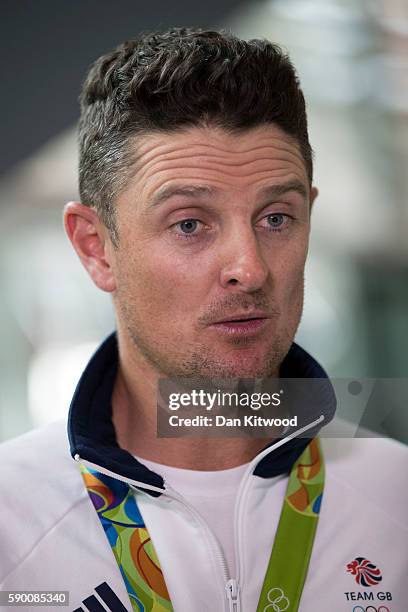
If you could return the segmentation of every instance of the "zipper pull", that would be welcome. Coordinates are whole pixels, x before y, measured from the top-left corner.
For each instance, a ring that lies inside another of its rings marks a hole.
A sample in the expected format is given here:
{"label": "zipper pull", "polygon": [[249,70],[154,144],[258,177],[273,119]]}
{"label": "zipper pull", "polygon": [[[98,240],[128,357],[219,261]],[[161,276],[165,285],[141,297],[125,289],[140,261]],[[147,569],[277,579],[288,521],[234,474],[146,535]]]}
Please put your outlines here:
{"label": "zipper pull", "polygon": [[240,607],[239,594],[238,585],[235,579],[230,579],[227,583],[225,588],[229,605],[229,612],[240,612]]}

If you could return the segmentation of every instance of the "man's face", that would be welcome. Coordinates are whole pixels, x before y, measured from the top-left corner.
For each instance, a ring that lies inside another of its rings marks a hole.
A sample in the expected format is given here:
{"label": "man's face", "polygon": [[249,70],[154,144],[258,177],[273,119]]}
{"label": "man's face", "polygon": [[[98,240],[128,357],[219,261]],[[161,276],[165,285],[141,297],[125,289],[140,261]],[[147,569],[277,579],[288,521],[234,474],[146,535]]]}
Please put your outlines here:
{"label": "man's face", "polygon": [[276,126],[267,125],[238,134],[230,134],[220,129],[194,127],[172,134],[151,134],[138,141],[136,170],[124,192],[118,197],[116,204],[119,245],[112,253],[112,265],[116,288],[113,294],[119,333],[131,339],[137,356],[165,376],[200,376],[214,378],[247,377],[264,377],[277,374],[279,366],[291,344],[300,320],[303,301],[304,266],[307,253],[310,224],[310,208],[315,192],[310,190],[304,162],[298,146]]}

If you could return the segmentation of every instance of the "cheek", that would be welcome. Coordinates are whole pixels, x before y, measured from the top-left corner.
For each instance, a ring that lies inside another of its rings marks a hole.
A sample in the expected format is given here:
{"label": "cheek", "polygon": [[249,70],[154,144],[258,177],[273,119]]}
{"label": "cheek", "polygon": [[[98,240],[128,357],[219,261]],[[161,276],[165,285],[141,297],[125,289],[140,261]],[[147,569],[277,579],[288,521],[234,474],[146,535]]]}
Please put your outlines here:
{"label": "cheek", "polygon": [[304,270],[307,252],[307,241],[297,241],[295,244],[291,243],[279,252],[279,256],[275,253],[269,254],[269,266],[271,273],[271,277],[275,295],[279,295],[281,300],[286,301],[293,300],[297,294],[302,294],[303,290],[303,286]]}
{"label": "cheek", "polygon": [[171,313],[175,316],[177,309],[186,312],[186,304],[192,305],[195,298],[200,301],[199,291],[200,285],[197,273],[192,267],[190,258],[181,257],[176,253],[161,249],[159,244],[147,241],[140,244],[136,252],[135,248],[124,250],[117,262],[118,284],[119,293],[126,294],[126,299],[145,311],[149,311],[150,316],[158,315],[163,316]]}

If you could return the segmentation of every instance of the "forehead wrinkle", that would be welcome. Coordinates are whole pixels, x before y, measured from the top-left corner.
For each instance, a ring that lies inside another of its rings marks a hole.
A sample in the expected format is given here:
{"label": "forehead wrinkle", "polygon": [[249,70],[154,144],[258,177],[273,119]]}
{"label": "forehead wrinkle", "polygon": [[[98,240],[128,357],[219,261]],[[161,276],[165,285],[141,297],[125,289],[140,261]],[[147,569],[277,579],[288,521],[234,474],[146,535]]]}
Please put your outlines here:
{"label": "forehead wrinkle", "polygon": [[[139,171],[139,179],[143,179],[153,177],[159,173],[177,169],[181,171],[195,169],[221,172],[227,176],[233,177],[237,173],[228,171],[228,169],[237,168],[242,168],[241,176],[249,176],[254,173],[266,171],[265,167],[253,172],[253,164],[257,165],[271,161],[285,164],[285,162],[292,165],[303,173],[305,173],[303,160],[294,155],[292,160],[285,157],[266,157],[248,161],[244,160],[238,162],[228,161],[214,157],[210,159],[206,156],[195,157],[198,159],[204,159],[207,163],[193,164],[189,163],[185,166],[182,162],[183,158],[191,161],[191,155],[187,155],[182,158],[164,159],[152,161],[148,166],[144,165]],[[280,170],[287,167],[283,165],[276,168],[269,168],[268,171]]]}
{"label": "forehead wrinkle", "polygon": [[[293,147],[288,148],[284,147],[258,146],[242,151],[223,150],[215,146],[197,143],[198,151],[194,152],[192,145],[176,146],[165,146],[166,151],[162,152],[158,151],[162,147],[152,147],[147,154],[142,153],[138,158],[139,163],[141,162],[145,167],[157,158],[167,160],[190,158],[193,156],[198,158],[205,157],[209,157],[220,160],[230,156],[235,157],[240,156],[250,156],[257,151],[274,149],[274,151],[278,151],[281,155],[286,153],[291,158],[303,158],[300,150],[293,150]],[[264,154],[266,156],[258,157],[252,161],[257,161],[261,159],[275,158],[276,157]],[[208,149],[211,151],[202,151],[202,149]],[[238,162],[230,162],[233,164]]]}
{"label": "forehead wrinkle", "polygon": [[275,155],[267,155],[260,157],[253,158],[248,161],[246,159],[242,160],[230,160],[227,158],[216,154],[210,155],[203,153],[193,153],[189,151],[182,155],[160,157],[159,159],[155,158],[144,164],[144,167],[149,166],[155,163],[162,163],[166,162],[181,161],[184,159],[189,159],[194,158],[199,159],[203,158],[212,161],[219,162],[227,166],[239,166],[245,164],[249,164],[258,163],[264,161],[287,161],[291,162],[292,160],[301,161],[298,155],[288,152],[288,155],[279,157]]}
{"label": "forehead wrinkle", "polygon": [[[284,172],[292,171],[291,172],[302,170],[301,174],[304,174],[303,168],[288,168],[286,165],[272,169],[261,169],[240,173],[239,178],[252,179],[257,176],[274,177]],[[201,166],[200,171],[204,170],[211,171],[216,170],[216,175],[221,175],[230,179],[237,179],[236,173],[224,170],[220,171],[218,167],[209,167]],[[193,171],[197,171],[197,167],[193,165],[191,166],[182,167],[183,173],[177,176],[164,178],[164,181],[173,179],[180,180],[189,180],[183,172],[188,170]],[[168,168],[156,172],[151,176],[147,177],[145,186],[147,187],[147,183],[155,180],[161,175],[166,174]],[[207,178],[193,173],[192,175],[196,181],[201,183]],[[216,182],[218,176],[210,176],[206,179]],[[219,183],[225,187],[225,182],[222,180],[218,180]]]}
{"label": "forehead wrinkle", "polygon": [[[221,158],[222,154],[235,156],[240,155],[250,155],[263,149],[276,149],[281,153],[286,153],[292,158],[296,158],[300,157],[304,164],[304,160],[299,145],[296,140],[284,134],[285,139],[269,136],[261,138],[264,142],[257,142],[256,145],[242,148],[237,150],[231,150],[231,148],[226,148],[218,141],[214,143],[207,143],[200,141],[187,142],[175,145],[173,142],[168,143],[146,142],[139,144],[135,147],[135,158],[137,158],[137,165],[132,172],[132,176],[144,167],[149,166],[157,157],[161,157],[165,159],[173,159],[173,154],[176,153],[174,159],[180,159],[194,155],[197,157],[206,156],[208,149],[210,152],[217,151],[211,157]],[[185,150],[187,151],[185,157],[179,152]],[[195,153],[192,151],[193,147],[199,150]]]}

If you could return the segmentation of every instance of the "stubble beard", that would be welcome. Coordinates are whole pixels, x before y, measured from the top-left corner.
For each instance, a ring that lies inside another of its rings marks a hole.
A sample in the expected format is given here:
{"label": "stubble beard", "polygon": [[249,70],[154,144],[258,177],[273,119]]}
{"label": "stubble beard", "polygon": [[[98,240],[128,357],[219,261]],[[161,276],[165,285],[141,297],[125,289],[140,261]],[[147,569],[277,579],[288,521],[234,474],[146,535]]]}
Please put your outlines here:
{"label": "stubble beard", "polygon": [[228,362],[228,358],[221,358],[211,352],[210,347],[204,345],[194,346],[184,345],[183,352],[177,350],[176,346],[183,346],[183,338],[176,339],[167,343],[163,340],[157,344],[144,331],[142,322],[136,320],[133,310],[128,308],[122,301],[120,308],[123,323],[131,341],[137,352],[148,364],[154,368],[160,377],[173,379],[180,378],[210,381],[220,387],[227,387],[232,382],[240,378],[251,378],[260,379],[278,375],[279,368],[291,345],[300,321],[303,303],[303,294],[297,306],[299,310],[298,316],[289,329],[274,333],[270,346],[264,355],[255,360],[249,367],[245,360],[246,349],[250,350],[254,343],[254,337],[248,340],[238,339],[231,344],[231,353],[237,352],[239,343],[243,350],[234,362]]}

